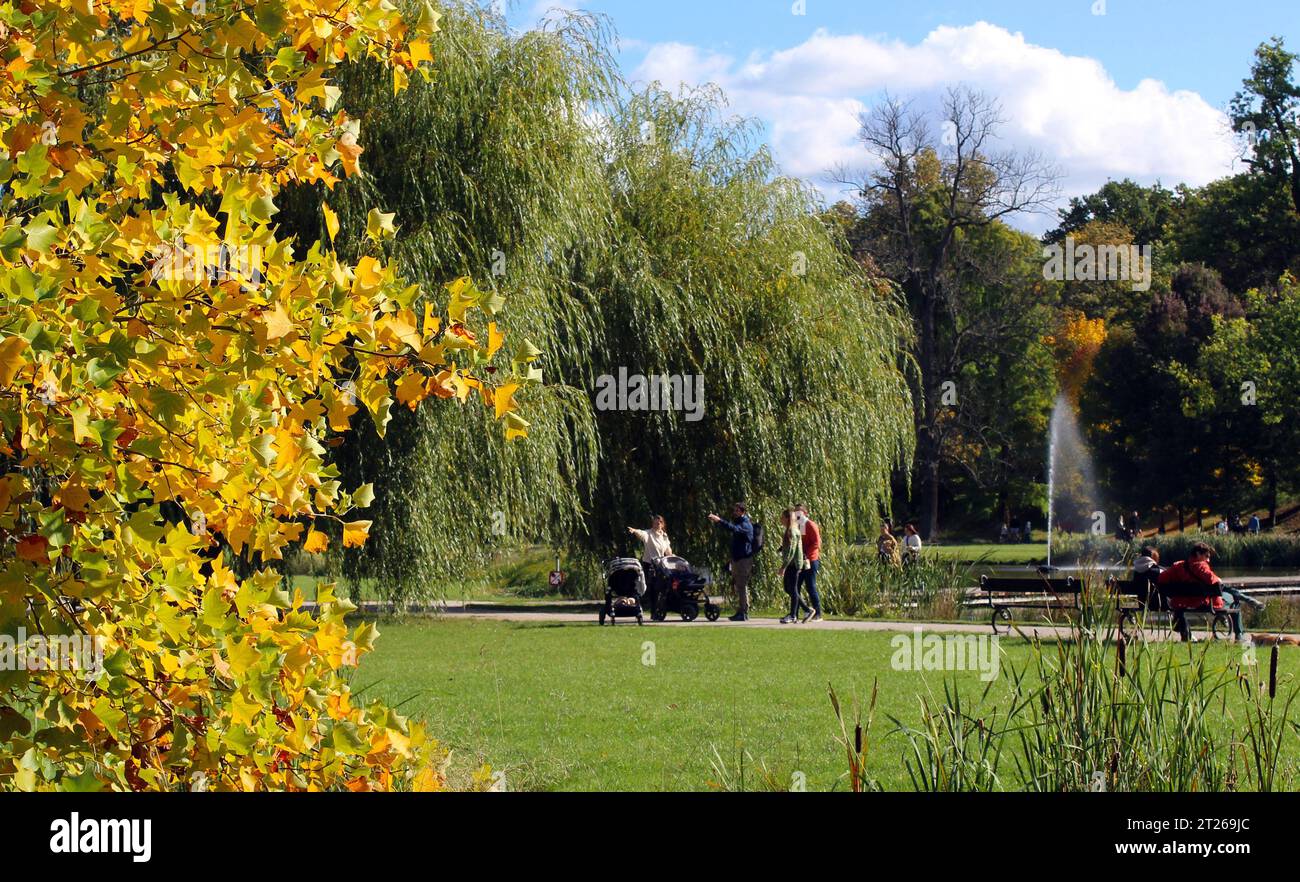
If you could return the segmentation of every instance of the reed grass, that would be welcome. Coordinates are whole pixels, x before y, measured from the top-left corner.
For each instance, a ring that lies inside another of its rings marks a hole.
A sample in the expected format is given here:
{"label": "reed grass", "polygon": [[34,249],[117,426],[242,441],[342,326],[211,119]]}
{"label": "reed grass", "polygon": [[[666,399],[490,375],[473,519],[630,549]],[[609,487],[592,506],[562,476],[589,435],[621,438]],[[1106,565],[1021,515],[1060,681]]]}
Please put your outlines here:
{"label": "reed grass", "polygon": [[1271,567],[1300,567],[1300,536],[1263,534],[1253,535],[1187,532],[1142,538],[1131,542],[1106,537],[1056,536],[1053,540],[1053,564],[1070,565],[1089,560],[1120,562],[1130,560],[1145,546],[1152,546],[1159,550],[1162,562],[1170,563],[1187,558],[1196,542],[1206,542],[1215,549],[1215,566],[1247,569]]}
{"label": "reed grass", "polygon": [[[1278,647],[1273,647],[1266,664],[1260,664],[1254,647],[1245,647],[1238,661],[1214,664],[1205,645],[1128,641],[1117,632],[1115,602],[1097,574],[1086,578],[1080,608],[1063,639],[1046,642],[1034,638],[1029,662],[1001,666],[998,690],[991,683],[978,707],[972,708],[961,698],[955,678],[945,682],[942,698],[922,696],[918,725],[893,720],[910,744],[905,762],[914,789],[924,791],[980,791],[1002,789],[1042,792],[1122,791],[1129,792],[1179,792],[1270,791],[1290,786],[1298,774],[1295,762],[1286,760],[1286,739],[1300,735],[1290,713],[1298,692],[1292,678],[1279,673]],[[1228,704],[1233,689],[1241,692],[1242,703]]]}

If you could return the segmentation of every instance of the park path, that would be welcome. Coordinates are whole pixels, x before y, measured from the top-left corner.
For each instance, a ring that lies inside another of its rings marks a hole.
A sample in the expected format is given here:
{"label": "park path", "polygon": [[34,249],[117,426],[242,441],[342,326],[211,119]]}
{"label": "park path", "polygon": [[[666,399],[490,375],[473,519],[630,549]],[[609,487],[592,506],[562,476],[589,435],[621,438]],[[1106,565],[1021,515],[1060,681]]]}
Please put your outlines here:
{"label": "park path", "polygon": [[[450,619],[463,618],[539,624],[592,624],[598,621],[599,601],[541,601],[512,604],[452,601],[424,604],[410,604],[404,612],[418,616],[439,616]],[[920,628],[929,633],[992,634],[988,621],[943,622],[831,619],[803,624],[782,624],[777,617],[755,617],[744,623],[730,622],[724,618],[712,623],[702,617],[688,624],[672,614],[665,622],[652,622],[647,614],[644,627],[666,627],[817,630],[907,633]],[[1055,626],[1026,620],[1014,622],[1012,635],[1001,629],[1001,636],[1013,636],[1026,639],[1056,640],[1072,635],[1070,626]],[[1254,595],[1295,594],[1297,585],[1279,584],[1277,578],[1255,579],[1248,578],[1231,580]],[[389,604],[373,601],[362,601],[358,611],[366,615],[391,615],[395,611]],[[1150,628],[1142,636],[1150,642],[1177,639],[1174,633],[1166,629]],[[1194,628],[1193,632],[1198,640],[1210,639],[1212,635],[1206,630]],[[634,619],[619,619],[622,626],[635,626]],[[713,602],[725,605],[722,598],[714,597]],[[303,609],[315,608],[309,601]]]}
{"label": "park path", "polygon": [[[845,620],[830,619],[804,624],[782,624],[777,618],[755,617],[742,623],[728,621],[724,618],[712,623],[701,618],[689,623],[680,621],[675,615],[663,622],[646,621],[646,628],[678,627],[701,628],[768,629],[878,632],[908,633],[920,628],[929,633],[992,634],[988,622],[934,623],[915,621]],[[536,624],[596,624],[597,615],[587,612],[543,612],[522,610],[482,609],[451,603],[438,613],[448,619],[465,618]],[[1018,621],[1012,636],[1029,639],[1054,640],[1070,636],[1072,630],[1067,626],[1054,626]],[[1173,635],[1153,631],[1147,633],[1147,639],[1155,641],[1168,639]],[[620,619],[620,627],[637,627],[634,619]],[[1199,637],[1208,638],[1208,631]]]}

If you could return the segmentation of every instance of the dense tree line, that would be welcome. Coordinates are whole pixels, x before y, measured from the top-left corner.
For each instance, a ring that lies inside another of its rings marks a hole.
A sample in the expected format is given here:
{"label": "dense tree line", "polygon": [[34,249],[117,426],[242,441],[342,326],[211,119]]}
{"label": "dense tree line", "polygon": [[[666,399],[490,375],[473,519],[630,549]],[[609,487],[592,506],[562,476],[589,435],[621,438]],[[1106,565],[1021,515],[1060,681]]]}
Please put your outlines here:
{"label": "dense tree line", "polygon": [[[1296,444],[1296,276],[1300,271],[1300,102],[1295,56],[1277,38],[1262,44],[1229,112],[1247,170],[1198,188],[1111,180],[1094,193],[1071,199],[1040,244],[1006,226],[1007,219],[1046,200],[1052,172],[1031,155],[999,154],[993,146],[1001,119],[989,98],[954,89],[938,113],[928,117],[888,98],[863,121],[863,142],[879,161],[872,175],[841,176],[859,196],[825,213],[859,261],[878,266],[903,289],[915,324],[917,468],[896,482],[894,510],[916,514],[933,533],[992,529],[997,522],[1045,521],[1045,431],[1058,390],[1077,408],[1098,462],[1104,499],[1114,511],[1165,511],[1176,520],[1277,505],[1300,488],[1300,448]],[[1045,279],[1045,246],[1150,248],[1149,277]]]}

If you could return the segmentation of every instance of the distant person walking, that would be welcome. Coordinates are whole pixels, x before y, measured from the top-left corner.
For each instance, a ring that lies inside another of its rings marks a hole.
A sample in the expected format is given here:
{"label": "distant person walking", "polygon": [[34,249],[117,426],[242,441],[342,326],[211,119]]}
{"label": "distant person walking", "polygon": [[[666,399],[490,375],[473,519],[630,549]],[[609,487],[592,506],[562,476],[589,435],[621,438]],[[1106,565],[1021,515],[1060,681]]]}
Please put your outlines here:
{"label": "distant person walking", "polygon": [[909,522],[904,529],[904,562],[909,563],[919,562],[923,546],[921,538],[915,524]]}
{"label": "distant person walking", "polygon": [[781,570],[784,588],[790,598],[790,613],[781,619],[782,624],[800,623],[799,614],[801,608],[807,610],[810,615],[813,609],[802,602],[800,587],[801,574],[807,565],[803,550],[803,541],[799,531],[798,520],[795,509],[785,509],[781,515],[782,531],[781,560]]}
{"label": "distant person walking", "polygon": [[731,533],[730,552],[731,561],[730,565],[733,587],[737,595],[737,612],[728,620],[736,622],[748,621],[749,601],[748,584],[752,574],[754,530],[752,522],[743,503],[738,502],[733,505],[732,520],[728,522],[712,512],[708,515],[709,521]]}
{"label": "distant person walking", "polygon": [[810,518],[807,506],[801,502],[795,509],[796,522],[802,538],[803,551],[807,566],[802,570],[799,581],[802,588],[807,591],[812,610],[805,615],[804,622],[812,621],[817,622],[822,621],[822,606],[817,584],[817,579],[820,569],[822,544],[819,525]]}
{"label": "distant person walking", "polygon": [[896,567],[901,567],[901,558],[897,540],[892,534],[888,523],[882,523],[877,542],[878,559],[881,565]]}
{"label": "distant person walking", "polygon": [[1261,520],[1257,514],[1252,514],[1247,527],[1248,532],[1253,535],[1259,535],[1261,531]]}

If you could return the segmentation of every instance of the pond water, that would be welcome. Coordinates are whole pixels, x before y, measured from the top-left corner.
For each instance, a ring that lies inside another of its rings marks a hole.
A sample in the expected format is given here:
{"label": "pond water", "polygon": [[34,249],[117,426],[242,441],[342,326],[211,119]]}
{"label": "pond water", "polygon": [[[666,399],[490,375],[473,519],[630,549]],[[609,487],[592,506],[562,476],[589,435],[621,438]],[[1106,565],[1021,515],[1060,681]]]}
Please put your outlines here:
{"label": "pond water", "polygon": [[[1223,579],[1247,577],[1275,577],[1300,578],[1300,569],[1285,567],[1216,567],[1213,571]],[[1010,578],[1021,577],[1030,577],[1037,574],[1037,565],[1002,565],[976,564],[971,569],[971,575],[976,578],[982,575]],[[1093,568],[1109,574],[1122,575],[1128,573],[1129,567],[1120,565]],[[1057,567],[1058,575],[1065,576],[1078,573],[1086,569],[1078,566]]]}

